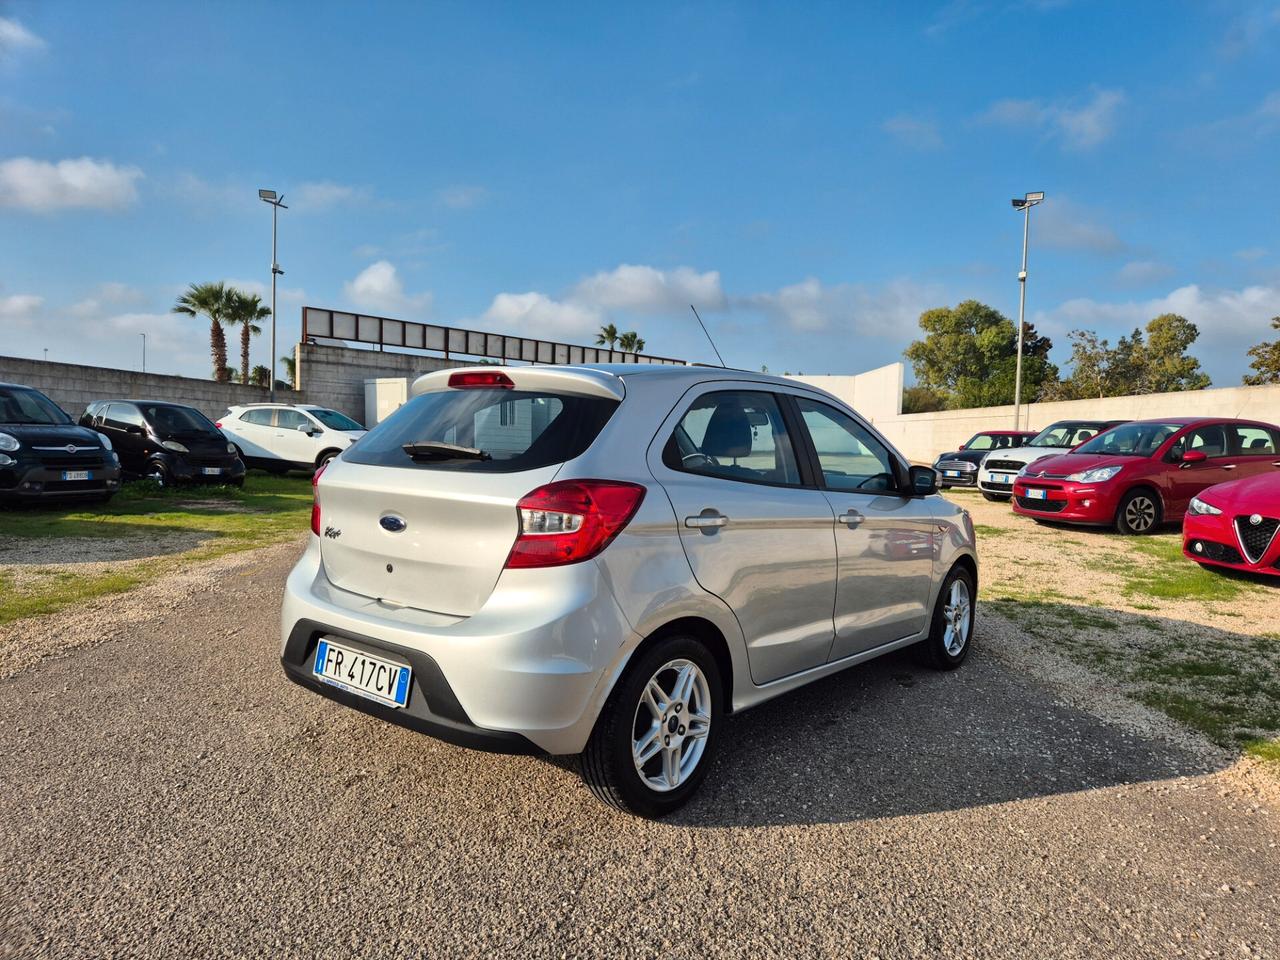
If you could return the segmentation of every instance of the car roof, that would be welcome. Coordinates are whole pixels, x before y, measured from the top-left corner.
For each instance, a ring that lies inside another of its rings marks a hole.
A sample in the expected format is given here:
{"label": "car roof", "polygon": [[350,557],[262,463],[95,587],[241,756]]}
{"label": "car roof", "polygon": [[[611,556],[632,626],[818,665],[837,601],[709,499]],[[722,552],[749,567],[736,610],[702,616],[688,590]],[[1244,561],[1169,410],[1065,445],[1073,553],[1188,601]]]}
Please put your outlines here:
{"label": "car roof", "polygon": [[189,404],[185,404],[177,401],[167,400],[160,400],[125,398],[110,398],[91,401],[90,406],[101,404],[120,403],[128,403],[138,405],[163,406],[180,407],[188,409],[197,409]]}

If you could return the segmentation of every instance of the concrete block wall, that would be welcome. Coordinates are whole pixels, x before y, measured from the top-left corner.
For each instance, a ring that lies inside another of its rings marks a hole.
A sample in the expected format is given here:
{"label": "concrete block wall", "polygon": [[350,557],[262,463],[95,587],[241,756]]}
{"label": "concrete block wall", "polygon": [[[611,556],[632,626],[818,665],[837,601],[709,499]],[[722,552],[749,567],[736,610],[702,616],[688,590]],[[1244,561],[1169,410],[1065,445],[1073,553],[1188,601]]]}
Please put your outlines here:
{"label": "concrete block wall", "polygon": [[[78,418],[90,401],[106,399],[136,399],[168,400],[193,406],[212,419],[217,419],[230,405],[267,401],[270,392],[265,388],[193,378],[22,358],[0,356],[0,382],[11,382],[35,387],[55,401],[74,418]],[[302,395],[292,390],[277,390],[277,400],[281,402],[302,402]]]}

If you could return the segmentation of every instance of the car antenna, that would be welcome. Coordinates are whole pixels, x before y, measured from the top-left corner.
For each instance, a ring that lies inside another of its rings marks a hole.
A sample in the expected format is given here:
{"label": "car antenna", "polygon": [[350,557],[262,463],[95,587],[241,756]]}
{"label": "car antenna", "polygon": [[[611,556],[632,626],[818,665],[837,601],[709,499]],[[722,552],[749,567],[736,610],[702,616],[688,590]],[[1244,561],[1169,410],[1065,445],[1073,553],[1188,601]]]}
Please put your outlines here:
{"label": "car antenna", "polygon": [[700,316],[691,302],[690,308],[711,345],[720,363],[721,368],[726,368],[724,361]]}

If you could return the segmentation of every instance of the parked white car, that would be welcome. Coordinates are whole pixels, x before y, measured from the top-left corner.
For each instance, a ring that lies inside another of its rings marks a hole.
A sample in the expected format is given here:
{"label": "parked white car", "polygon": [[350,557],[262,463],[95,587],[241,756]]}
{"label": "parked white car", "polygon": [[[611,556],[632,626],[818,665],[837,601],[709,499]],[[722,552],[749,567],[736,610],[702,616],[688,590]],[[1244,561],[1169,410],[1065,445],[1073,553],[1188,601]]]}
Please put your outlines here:
{"label": "parked white car", "polygon": [[986,500],[1001,502],[1011,499],[1015,479],[1026,466],[1042,458],[1065,454],[1097,435],[1127,421],[1121,420],[1103,421],[1060,421],[1052,424],[1033,438],[1024,446],[992,451],[981,462],[978,477],[978,486]]}
{"label": "parked white car", "polygon": [[337,411],[316,405],[306,404],[259,403],[230,407],[216,424],[236,447],[245,464],[279,472],[294,469],[311,471],[327,463],[366,433],[363,425]]}

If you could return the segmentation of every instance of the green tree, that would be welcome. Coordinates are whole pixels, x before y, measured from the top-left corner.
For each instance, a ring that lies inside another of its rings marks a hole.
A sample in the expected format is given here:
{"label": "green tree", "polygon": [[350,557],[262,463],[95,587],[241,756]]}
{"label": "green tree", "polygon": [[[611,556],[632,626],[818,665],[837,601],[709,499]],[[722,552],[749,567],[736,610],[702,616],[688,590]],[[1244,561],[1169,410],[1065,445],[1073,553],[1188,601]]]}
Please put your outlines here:
{"label": "green tree", "polygon": [[645,346],[645,340],[638,335],[635,331],[629,331],[618,335],[618,347],[625,352],[638,353],[644,350]]}
{"label": "green tree", "polygon": [[[918,386],[933,390],[951,408],[1008,404],[1013,401],[1017,348],[1017,331],[1014,323],[993,308],[974,300],[967,300],[953,307],[936,308],[922,313],[919,323],[925,337],[910,344],[904,353],[913,366]],[[1037,333],[1029,322],[1024,329],[1023,369],[1023,400],[1029,402],[1038,399],[1045,385],[1057,379],[1057,368],[1047,360],[1052,342]]]}
{"label": "green tree", "polygon": [[617,344],[620,334],[613,322],[606,325],[602,325],[595,341],[597,345],[601,345],[608,346],[611,350]]}
{"label": "green tree", "polygon": [[902,403],[902,414],[932,412],[945,409],[946,400],[940,393],[928,387],[917,385],[904,389]]}
{"label": "green tree", "polygon": [[255,386],[263,388],[269,388],[270,384],[270,371],[267,366],[259,364],[253,367],[250,379],[251,383]]}
{"label": "green tree", "polygon": [[1155,317],[1146,326],[1147,339],[1144,361],[1148,392],[1159,393],[1203,389],[1211,384],[1210,378],[1201,370],[1199,360],[1185,353],[1199,335],[1198,326],[1180,315],[1169,313]]}
{"label": "green tree", "polygon": [[235,288],[226,288],[226,300],[222,321],[226,326],[239,326],[241,335],[241,364],[239,370],[242,383],[248,384],[251,376],[250,355],[251,336],[261,334],[261,329],[256,323],[271,316],[270,308],[263,305],[258,295],[246,293]]}
{"label": "green tree", "polygon": [[289,355],[283,355],[279,359],[284,369],[287,382],[290,389],[296,389],[296,360],[295,356]]}
{"label": "green tree", "polygon": [[222,282],[214,283],[191,284],[185,293],[178,298],[171,312],[196,317],[204,316],[210,320],[210,341],[214,379],[221,382],[229,381],[225,332],[222,325],[227,305],[227,288]]}
{"label": "green tree", "polygon": [[[1280,339],[1261,343],[1249,349],[1248,356],[1253,357],[1250,366],[1256,372],[1243,376],[1243,384],[1251,385],[1280,384]],[[1271,324],[1273,329],[1280,331],[1280,316],[1272,317]]]}

